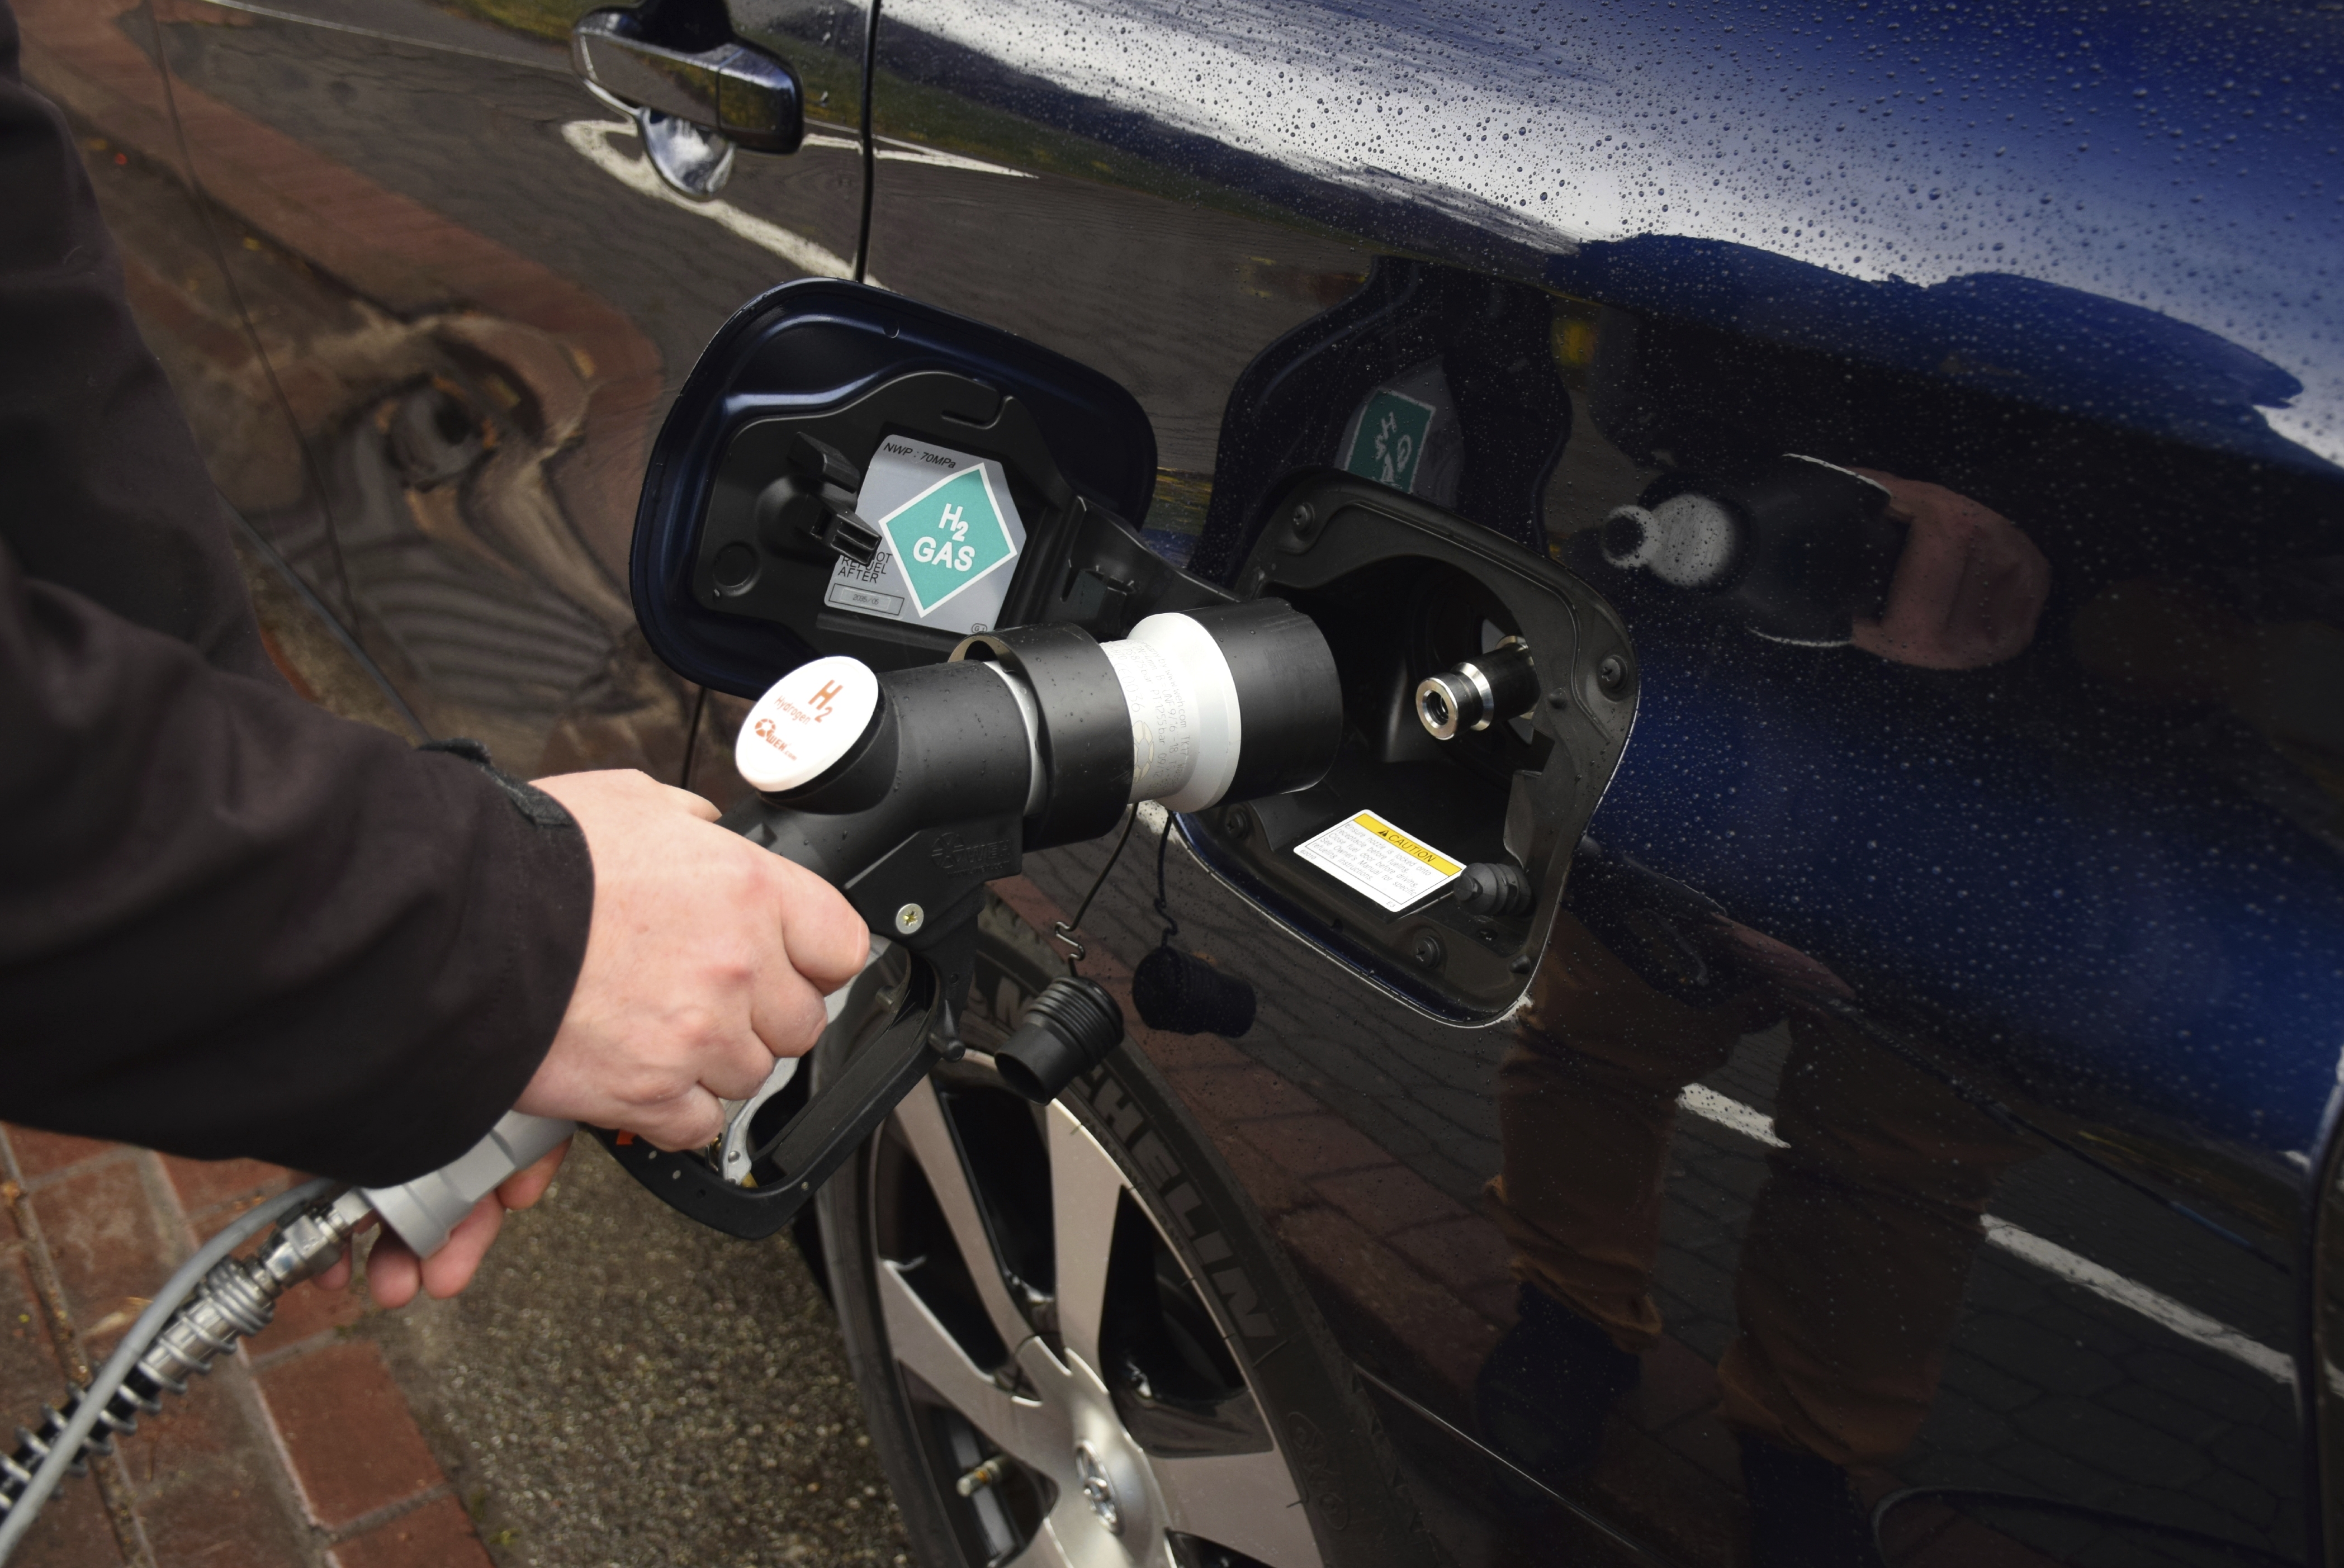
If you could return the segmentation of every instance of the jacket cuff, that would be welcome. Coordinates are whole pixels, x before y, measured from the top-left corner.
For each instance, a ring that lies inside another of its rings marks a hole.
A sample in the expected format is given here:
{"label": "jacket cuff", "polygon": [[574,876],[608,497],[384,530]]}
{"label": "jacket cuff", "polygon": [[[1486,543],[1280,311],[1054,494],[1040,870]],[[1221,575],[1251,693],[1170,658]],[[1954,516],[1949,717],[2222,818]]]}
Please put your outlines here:
{"label": "jacket cuff", "polygon": [[410,1089],[400,1110],[377,1122],[375,1138],[349,1149],[342,1172],[367,1186],[394,1185],[438,1168],[469,1151],[514,1104],[541,1064],[557,1033],[581,967],[591,920],[595,883],[587,842],[576,820],[553,796],[494,767],[485,744],[462,738],[423,744],[417,751],[443,754],[470,765],[507,808],[482,814],[491,840],[473,862],[467,895],[469,940],[496,943],[495,982],[486,988],[475,1016],[448,1031],[425,1057],[411,1064]]}

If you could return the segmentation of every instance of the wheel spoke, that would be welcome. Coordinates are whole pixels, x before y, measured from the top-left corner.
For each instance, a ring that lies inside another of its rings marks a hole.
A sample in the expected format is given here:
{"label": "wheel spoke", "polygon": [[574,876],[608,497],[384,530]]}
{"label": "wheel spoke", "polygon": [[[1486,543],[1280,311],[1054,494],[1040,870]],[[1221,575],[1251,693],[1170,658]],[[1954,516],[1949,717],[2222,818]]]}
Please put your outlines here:
{"label": "wheel spoke", "polygon": [[[1036,1561],[1066,1564],[1068,1568],[1130,1568],[1135,1555],[1143,1550],[1141,1542],[1120,1542],[1102,1530],[1078,1489],[1064,1489],[1043,1527],[1036,1533],[1036,1540],[1049,1539],[1053,1554]],[[1160,1556],[1139,1556],[1138,1561],[1151,1568],[1164,1559]]]}
{"label": "wheel spoke", "polygon": [[1073,1561],[1066,1551],[1056,1532],[1046,1525],[1036,1530],[1024,1549],[1005,1568],[1075,1568]]}
{"label": "wheel spoke", "polygon": [[1040,1404],[1007,1392],[974,1362],[891,1263],[881,1262],[876,1274],[884,1320],[894,1358],[1011,1455],[1026,1462],[1056,1463],[1059,1443],[1048,1442],[1059,1423],[1050,1421]]}
{"label": "wheel spoke", "polygon": [[1112,1238],[1124,1181],[1114,1161],[1072,1115],[1054,1102],[1048,1114],[1057,1319],[1066,1346],[1102,1376],[1098,1345]]}
{"label": "wheel spoke", "polygon": [[923,1081],[901,1102],[896,1113],[897,1125],[928,1182],[964,1259],[987,1316],[1005,1346],[1012,1351],[1033,1333],[1030,1324],[1012,1299],[964,1161],[932,1081]]}
{"label": "wheel spoke", "polygon": [[1256,1453],[1176,1458],[1155,1456],[1149,1462],[1167,1507],[1168,1528],[1194,1534],[1278,1568],[1316,1568],[1321,1561],[1301,1500],[1285,1465],[1270,1455]]}

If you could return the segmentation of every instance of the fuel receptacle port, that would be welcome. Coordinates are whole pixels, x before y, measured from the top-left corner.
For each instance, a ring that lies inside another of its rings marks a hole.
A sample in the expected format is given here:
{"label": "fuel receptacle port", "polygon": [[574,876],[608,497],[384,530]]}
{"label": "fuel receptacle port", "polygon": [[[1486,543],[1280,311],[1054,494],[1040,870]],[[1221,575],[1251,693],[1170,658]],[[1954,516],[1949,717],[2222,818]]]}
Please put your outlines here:
{"label": "fuel receptacle port", "polygon": [[1426,732],[1444,742],[1463,732],[1486,730],[1496,721],[1521,716],[1532,711],[1540,697],[1539,681],[1528,646],[1520,638],[1510,638],[1492,650],[1460,663],[1419,683],[1415,694],[1416,713]]}
{"label": "fuel receptacle port", "polygon": [[1451,886],[1458,907],[1470,915],[1498,916],[1525,914],[1535,905],[1534,889],[1521,868],[1508,862],[1468,864]]}

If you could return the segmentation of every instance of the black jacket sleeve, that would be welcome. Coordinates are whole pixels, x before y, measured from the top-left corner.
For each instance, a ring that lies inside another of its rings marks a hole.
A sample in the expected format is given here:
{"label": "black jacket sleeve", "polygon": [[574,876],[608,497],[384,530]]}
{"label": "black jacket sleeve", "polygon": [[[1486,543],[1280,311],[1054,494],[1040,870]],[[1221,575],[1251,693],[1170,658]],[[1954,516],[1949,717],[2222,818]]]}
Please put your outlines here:
{"label": "black jacket sleeve", "polygon": [[579,829],[551,799],[451,756],[325,713],[293,696],[268,666],[227,532],[228,517],[124,300],[118,265],[63,122],[17,79],[15,19],[0,5],[0,1118],[208,1158],[243,1154],[370,1184],[408,1179],[460,1154],[510,1105],[542,1059],[582,959],[593,894],[591,864]]}

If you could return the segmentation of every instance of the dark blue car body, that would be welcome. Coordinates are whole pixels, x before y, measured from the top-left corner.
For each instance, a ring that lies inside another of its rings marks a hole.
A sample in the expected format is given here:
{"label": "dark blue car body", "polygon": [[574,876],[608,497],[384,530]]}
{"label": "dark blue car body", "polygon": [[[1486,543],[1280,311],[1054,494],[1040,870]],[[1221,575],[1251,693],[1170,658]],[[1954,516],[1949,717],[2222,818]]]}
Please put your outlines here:
{"label": "dark blue car body", "polygon": [[[1187,943],[1260,992],[1258,1023],[1212,1058],[1160,1057],[1340,1348],[1433,1552],[1459,1562],[1743,1562],[1758,1500],[1734,1455],[1755,1404],[1787,1413],[1765,1436],[1846,1474],[1891,1562],[2327,1563],[2344,1551],[2344,1242],[2337,1225],[2344,979],[2344,7],[2305,1],[2060,5],[1540,0],[744,0],[645,6],[649,27],[714,28],[788,63],[804,84],[809,140],[788,158],[744,151],[713,205],[662,189],[575,78],[562,37],[584,6],[279,0],[179,6],[156,31],[196,173],[234,217],[353,297],[409,322],[500,321],[581,364],[566,427],[522,349],[467,327],[475,377],[510,380],[561,539],[475,520],[505,578],[372,505],[349,398],[268,409],[325,458],[244,475],[240,503],[433,726],[484,728],[519,766],[714,756],[699,710],[609,605],[655,598],[697,536],[626,573],[637,477],[669,401],[733,308],[792,276],[832,271],[1020,338],[1121,384],[1146,416],[1127,446],[1060,462],[1168,561],[1243,596],[1301,485],[1353,474],[1368,402],[1388,392],[1424,410],[1420,450],[1387,487],[1575,583],[1624,626],[1634,664],[1616,771],[1596,770],[1512,992],[1450,982],[1410,926],[1350,928],[1261,868],[1283,828],[1206,812],[1176,826],[1166,891]],[[1789,454],[1894,479],[2016,525],[2048,572],[2040,607],[1993,657],[1953,668],[1773,638],[1600,548],[1607,517],[1670,481],[1755,472]],[[1554,1472],[1492,1412],[1491,1366],[1545,1387],[1520,1314],[1591,1245],[1519,1195],[1500,1225],[1483,1183],[1529,1192],[1525,1126],[1557,1148],[1614,1148],[1587,1107],[1503,1099],[1523,1053],[1571,1081],[1575,1033],[1626,988],[1631,1037],[1692,1065],[1634,1079],[1654,1122],[1640,1389],[1598,1416],[1600,1454]],[[1498,843],[1508,758],[1450,823],[1392,742],[1390,816],[1466,859]],[[1153,862],[1127,851],[1084,927],[1128,964],[1158,942]],[[709,613],[704,681],[722,704],[779,673],[793,646]],[[282,370],[334,335],[252,274],[245,308]],[[1030,886],[1072,911],[1108,861],[1106,843],[1029,858]],[[267,195],[260,172],[281,146],[350,183],[339,207]],[[98,71],[62,33],[46,66],[60,98]],[[894,370],[956,362],[928,341],[910,318]],[[1068,445],[1111,440],[1097,410],[1057,420]],[[1363,1556],[1317,1503],[1322,1561]],[[449,630],[465,619],[515,629],[509,650]],[[866,366],[790,395],[843,399]],[[1459,917],[1439,941],[1505,943]]]}

